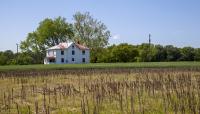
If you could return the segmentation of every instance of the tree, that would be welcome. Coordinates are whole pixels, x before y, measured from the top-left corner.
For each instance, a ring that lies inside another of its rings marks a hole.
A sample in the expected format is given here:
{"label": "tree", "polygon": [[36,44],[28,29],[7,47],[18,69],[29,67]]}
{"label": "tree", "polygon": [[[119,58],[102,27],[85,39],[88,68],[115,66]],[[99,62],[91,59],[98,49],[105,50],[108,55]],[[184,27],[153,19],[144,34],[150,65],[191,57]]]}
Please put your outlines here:
{"label": "tree", "polygon": [[98,56],[98,62],[103,62],[107,63],[116,62],[116,61],[115,57],[114,57],[112,52],[115,47],[116,49],[117,45],[114,44],[114,45],[109,46],[105,48],[103,48],[103,49],[99,55]]}
{"label": "tree", "polygon": [[32,32],[34,33],[29,33],[26,40],[22,42],[21,43],[20,47],[23,53],[27,53],[31,54],[33,53],[37,55],[34,59],[35,59],[36,63],[41,63],[43,62],[43,58],[45,55],[45,47],[44,43],[40,42],[40,38],[39,40],[40,37],[35,33],[37,32]]}
{"label": "tree", "polygon": [[7,50],[3,52],[0,52],[0,65],[7,65],[11,64],[11,63],[15,57],[14,53],[10,50]]}
{"label": "tree", "polygon": [[36,59],[38,63],[42,63],[43,61],[43,56],[44,58],[46,48],[49,47],[56,45],[57,45],[61,42],[65,42],[72,39],[74,35],[73,31],[73,27],[71,24],[67,23],[65,18],[59,17],[58,18],[52,19],[47,18],[40,22],[39,27],[33,32],[28,34],[26,40],[21,42],[20,47],[23,53],[24,52],[29,52],[31,51],[38,55],[37,56],[35,59]]}
{"label": "tree", "polygon": [[90,62],[95,63],[102,62],[102,57],[103,55],[101,54],[105,54],[106,50],[107,49],[101,48],[98,48],[90,50]]}
{"label": "tree", "polygon": [[81,43],[86,45],[87,46],[92,49],[102,48],[106,46],[108,44],[108,40],[110,36],[110,32],[104,24],[96,19],[95,19],[87,12],[83,14],[79,12],[78,12],[73,16],[74,20],[74,29],[75,37],[74,37],[76,41],[80,41]]}
{"label": "tree", "polygon": [[165,61],[166,59],[166,54],[167,56],[165,48],[161,45],[155,45],[154,49],[152,50],[154,50],[153,53],[154,51],[153,57],[154,55],[153,60],[154,61],[160,61],[158,62],[162,61]]}
{"label": "tree", "polygon": [[3,53],[2,51],[0,54],[0,65],[6,65],[7,63],[7,58]]}
{"label": "tree", "polygon": [[72,25],[66,22],[66,19],[61,17],[59,17],[54,19],[48,19],[48,18],[41,22],[40,23],[39,27],[37,29],[37,33],[39,42],[44,43],[47,47],[48,45],[48,47],[57,45],[61,42],[65,42],[72,39],[74,35],[72,27]]}
{"label": "tree", "polygon": [[181,49],[181,53],[182,57],[181,55],[181,60],[186,61],[193,61],[194,60],[195,52],[194,48],[190,47],[185,47]]}
{"label": "tree", "polygon": [[115,62],[132,62],[136,61],[136,57],[138,56],[138,52],[133,45],[130,45],[126,43],[122,43],[124,44],[121,44],[113,48],[112,52],[112,56],[115,60]]}
{"label": "tree", "polygon": [[195,49],[195,53],[194,58],[195,61],[200,61],[200,48],[196,48],[198,49]]}
{"label": "tree", "polygon": [[[133,62],[137,60],[136,57],[138,57],[138,52],[137,48],[133,45],[132,45],[125,43],[121,43],[123,44],[116,45],[112,45],[105,48],[101,48],[101,50],[99,50],[97,54],[98,54],[96,59],[98,59],[95,61],[100,62],[110,63],[113,62]],[[93,63],[93,60],[92,61]]]}
{"label": "tree", "polygon": [[149,62],[153,60],[153,51],[154,45],[152,44],[150,45],[146,43],[144,43],[138,46],[139,54],[138,61],[143,62]]}
{"label": "tree", "polygon": [[3,51],[5,52],[3,53],[6,58],[6,62],[7,66],[9,63],[10,65],[12,61],[15,57],[14,53],[12,52],[14,51],[9,50],[5,50],[7,51]]}
{"label": "tree", "polygon": [[179,48],[178,50],[178,48],[173,46],[174,45],[168,45],[166,46],[165,47],[166,52],[167,56],[166,54],[166,60],[169,61],[179,61],[181,57],[181,53]]}
{"label": "tree", "polygon": [[33,64],[34,59],[31,57],[32,56],[27,53],[19,53],[16,61],[15,60],[16,64],[23,65]]}

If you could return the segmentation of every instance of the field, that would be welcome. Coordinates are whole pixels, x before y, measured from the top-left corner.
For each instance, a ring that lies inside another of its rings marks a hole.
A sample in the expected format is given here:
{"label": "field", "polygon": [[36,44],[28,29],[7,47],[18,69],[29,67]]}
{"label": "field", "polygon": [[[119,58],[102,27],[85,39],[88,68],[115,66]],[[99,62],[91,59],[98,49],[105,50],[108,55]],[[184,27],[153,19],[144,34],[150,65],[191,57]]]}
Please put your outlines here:
{"label": "field", "polygon": [[17,71],[22,70],[20,71],[29,70],[56,70],[71,69],[75,69],[96,68],[175,68],[196,67],[200,67],[200,62],[135,62],[133,63],[99,63],[81,64],[74,64],[56,65],[55,64],[49,65],[45,65],[41,64],[37,65],[16,65],[0,66],[0,71]]}
{"label": "field", "polygon": [[[41,65],[36,65],[19,68],[15,66],[5,66],[6,72],[3,71],[3,67],[0,68],[3,72],[0,72],[0,114],[82,114],[157,114],[180,114],[178,113],[187,114],[193,114],[200,113],[200,68],[199,63],[195,62],[194,63],[184,62],[182,63],[141,63],[139,66],[139,63],[131,63],[106,64],[107,66],[104,64],[96,64],[95,68],[90,68],[95,64],[84,64],[81,68],[80,65],[73,65],[73,69],[66,65],[62,66],[58,65],[52,65],[45,67]],[[144,65],[148,65],[145,68]],[[56,67],[58,69],[52,69]]]}

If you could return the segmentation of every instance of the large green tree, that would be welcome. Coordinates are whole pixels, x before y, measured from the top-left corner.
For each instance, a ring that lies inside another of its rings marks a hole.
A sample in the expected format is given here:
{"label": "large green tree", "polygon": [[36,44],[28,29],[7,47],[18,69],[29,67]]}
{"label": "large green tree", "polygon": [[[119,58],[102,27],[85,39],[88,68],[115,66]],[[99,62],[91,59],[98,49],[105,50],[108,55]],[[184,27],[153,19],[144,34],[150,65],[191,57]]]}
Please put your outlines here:
{"label": "large green tree", "polygon": [[92,49],[94,48],[95,49],[104,47],[108,44],[108,40],[110,36],[110,32],[107,28],[105,24],[98,20],[93,18],[90,14],[89,12],[83,13],[78,12],[73,16],[74,20],[74,29],[75,37],[74,37],[76,41],[80,41],[82,43],[86,45]]}
{"label": "large green tree", "polygon": [[39,23],[39,27],[34,31],[28,34],[27,38],[23,41],[21,43],[20,47],[23,52],[26,52],[31,51],[37,54],[38,56],[34,59],[36,59],[38,63],[42,63],[43,58],[45,53],[45,49],[52,46],[57,45],[61,42],[65,42],[72,39],[74,35],[73,31],[73,27],[71,24],[67,23],[65,18],[59,17],[58,18],[52,19],[47,18],[42,21]]}
{"label": "large green tree", "polygon": [[59,18],[52,19],[48,19],[48,18],[41,22],[40,23],[39,27],[37,29],[37,34],[40,42],[44,43],[47,46],[53,46],[57,45],[61,42],[64,42],[72,39],[73,35],[73,32],[72,25],[66,22],[66,19],[61,17],[57,17]]}

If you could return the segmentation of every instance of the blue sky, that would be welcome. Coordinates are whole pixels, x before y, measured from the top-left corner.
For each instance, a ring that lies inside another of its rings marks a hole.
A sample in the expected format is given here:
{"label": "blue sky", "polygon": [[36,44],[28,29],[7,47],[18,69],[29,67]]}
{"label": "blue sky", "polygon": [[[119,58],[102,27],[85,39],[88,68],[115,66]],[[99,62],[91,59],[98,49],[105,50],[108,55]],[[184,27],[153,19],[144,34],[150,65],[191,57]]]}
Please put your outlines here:
{"label": "blue sky", "polygon": [[25,39],[28,33],[34,31],[37,27],[40,21],[41,21],[45,18],[54,18],[60,16],[65,17],[68,22],[73,22],[72,17],[73,14],[78,11],[83,12],[90,12],[93,17],[103,22],[108,28],[111,32],[112,36],[109,41],[110,44],[128,43],[135,44],[139,44],[144,42],[148,42],[148,34],[151,33],[152,35],[152,42],[155,44],[160,44],[164,45],[171,44],[180,47],[187,46],[200,47],[200,0],[97,0],[31,0],[0,0],[0,51],[10,49],[16,52],[16,44]]}

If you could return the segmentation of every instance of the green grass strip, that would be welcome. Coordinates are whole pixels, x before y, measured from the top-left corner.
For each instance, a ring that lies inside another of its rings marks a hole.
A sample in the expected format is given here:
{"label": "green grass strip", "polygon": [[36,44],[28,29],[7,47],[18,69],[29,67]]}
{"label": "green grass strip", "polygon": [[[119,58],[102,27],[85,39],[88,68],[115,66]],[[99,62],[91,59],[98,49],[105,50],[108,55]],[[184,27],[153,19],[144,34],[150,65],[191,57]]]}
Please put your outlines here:
{"label": "green grass strip", "polygon": [[73,69],[78,69],[95,68],[179,68],[196,67],[200,67],[200,62],[135,62],[131,63],[98,63],[80,64],[54,64],[46,65],[42,64],[32,65],[14,65],[0,66],[0,71],[16,71],[23,70],[21,71],[28,70],[56,70]]}

